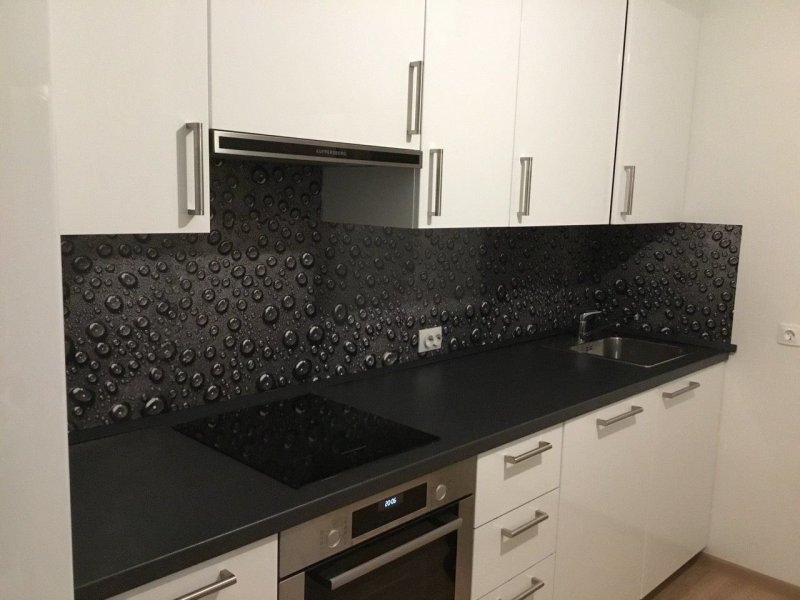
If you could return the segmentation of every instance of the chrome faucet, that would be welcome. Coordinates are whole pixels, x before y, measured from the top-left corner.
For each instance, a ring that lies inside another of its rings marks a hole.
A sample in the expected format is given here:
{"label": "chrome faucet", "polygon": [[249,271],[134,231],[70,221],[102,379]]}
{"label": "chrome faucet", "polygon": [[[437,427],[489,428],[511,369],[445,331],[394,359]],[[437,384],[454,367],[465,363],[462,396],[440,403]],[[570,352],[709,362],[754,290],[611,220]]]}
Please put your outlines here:
{"label": "chrome faucet", "polygon": [[584,312],[579,315],[579,321],[578,334],[579,342],[585,342],[589,331],[589,322],[595,317],[603,315],[603,311],[596,310],[594,311],[590,311]]}

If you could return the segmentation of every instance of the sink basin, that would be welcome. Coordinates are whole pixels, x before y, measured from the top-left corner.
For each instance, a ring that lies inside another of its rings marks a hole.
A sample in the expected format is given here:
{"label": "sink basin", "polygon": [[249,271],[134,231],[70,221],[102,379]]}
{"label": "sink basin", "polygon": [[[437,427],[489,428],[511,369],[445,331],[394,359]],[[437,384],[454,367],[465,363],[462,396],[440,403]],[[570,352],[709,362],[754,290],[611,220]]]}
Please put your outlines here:
{"label": "sink basin", "polygon": [[603,358],[645,367],[653,367],[678,358],[686,353],[685,349],[676,345],[619,336],[613,336],[574,345],[570,349],[574,351]]}

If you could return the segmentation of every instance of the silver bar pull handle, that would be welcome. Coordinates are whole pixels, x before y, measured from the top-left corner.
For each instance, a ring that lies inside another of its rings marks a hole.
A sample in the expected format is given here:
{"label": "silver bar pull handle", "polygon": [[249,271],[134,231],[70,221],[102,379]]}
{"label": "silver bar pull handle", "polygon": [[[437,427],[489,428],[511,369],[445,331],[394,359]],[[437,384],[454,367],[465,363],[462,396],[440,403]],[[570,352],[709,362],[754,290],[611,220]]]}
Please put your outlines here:
{"label": "silver bar pull handle", "polygon": [[644,412],[644,408],[637,406],[631,406],[630,410],[626,412],[611,418],[607,419],[596,419],[597,426],[606,427],[632,417],[636,415]]}
{"label": "silver bar pull handle", "polygon": [[532,172],[532,157],[520,157],[521,168],[520,191],[520,196],[518,217],[521,218],[526,216],[530,216],[531,198]]}
{"label": "silver bar pull handle", "polygon": [[226,569],[220,571],[218,581],[176,598],[174,600],[197,600],[215,593],[216,592],[234,585],[237,583],[237,577],[232,573]]}
{"label": "silver bar pull handle", "polygon": [[389,551],[328,579],[331,590],[335,590],[408,554],[456,531],[461,527],[463,522],[463,518],[456,518],[450,522],[406,543],[394,548]]}
{"label": "silver bar pull handle", "polygon": [[535,518],[514,529],[502,528],[501,533],[503,537],[513,538],[545,521],[549,518],[548,514],[540,510],[535,510]]}
{"label": "silver bar pull handle", "polygon": [[[530,587],[514,597],[510,600],[524,600],[534,595],[534,594],[545,586],[544,582],[534,577],[531,577],[531,587]],[[504,600],[498,597],[497,600]]]}
{"label": "silver bar pull handle", "polygon": [[689,382],[689,384],[682,388],[673,392],[662,392],[662,398],[667,399],[671,399],[700,387],[702,385],[697,382]]}
{"label": "silver bar pull handle", "polygon": [[423,66],[423,61],[415,61],[409,63],[408,82],[407,126],[407,136],[410,136],[421,133],[422,94],[423,76],[422,78]]}
{"label": "silver bar pull handle", "polygon": [[429,213],[429,217],[438,217],[442,216],[442,191],[443,169],[443,149],[431,149],[430,154],[429,193],[433,195],[432,209]]}
{"label": "silver bar pull handle", "polygon": [[628,216],[632,215],[633,209],[633,204],[635,181],[636,166],[624,166],[626,177],[625,202],[624,207],[620,214],[623,216]]}
{"label": "silver bar pull handle", "polygon": [[192,131],[194,144],[194,202],[193,206],[189,206],[187,212],[191,215],[205,215],[205,209],[204,163],[204,128],[202,122],[192,122],[186,124],[186,128]]}
{"label": "silver bar pull handle", "polygon": [[552,444],[544,441],[540,441],[537,448],[531,450],[519,455],[505,455],[504,459],[506,463],[517,464],[541,454],[553,448]]}

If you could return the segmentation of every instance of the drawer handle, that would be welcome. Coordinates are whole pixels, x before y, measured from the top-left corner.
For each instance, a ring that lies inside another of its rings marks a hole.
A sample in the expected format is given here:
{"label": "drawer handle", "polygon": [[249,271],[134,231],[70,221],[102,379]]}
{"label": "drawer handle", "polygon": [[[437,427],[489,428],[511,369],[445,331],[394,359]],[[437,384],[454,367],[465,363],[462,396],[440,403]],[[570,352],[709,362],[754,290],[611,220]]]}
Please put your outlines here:
{"label": "drawer handle", "polygon": [[637,406],[631,406],[630,410],[626,412],[616,416],[609,419],[597,419],[597,425],[604,427],[609,426],[644,412],[644,408]]}
{"label": "drawer handle", "polygon": [[237,577],[232,573],[226,569],[220,571],[218,581],[176,598],[174,600],[196,600],[210,595],[218,591],[232,586],[237,583]]}
{"label": "drawer handle", "polygon": [[505,455],[505,463],[517,464],[541,454],[553,448],[552,444],[541,440],[537,448],[516,456],[510,455]]}
{"label": "drawer handle", "polygon": [[535,510],[535,518],[514,529],[502,528],[501,533],[503,537],[512,538],[516,537],[526,531],[549,519],[549,515],[543,511],[539,510]]}
{"label": "drawer handle", "polygon": [[[531,577],[531,587],[517,595],[510,600],[523,600],[530,597],[545,586],[544,582],[534,577]],[[498,597],[497,600],[501,600],[503,599]]]}
{"label": "drawer handle", "polygon": [[700,387],[702,385],[698,382],[689,382],[689,384],[682,388],[673,392],[663,392],[661,396],[665,399],[671,399]]}

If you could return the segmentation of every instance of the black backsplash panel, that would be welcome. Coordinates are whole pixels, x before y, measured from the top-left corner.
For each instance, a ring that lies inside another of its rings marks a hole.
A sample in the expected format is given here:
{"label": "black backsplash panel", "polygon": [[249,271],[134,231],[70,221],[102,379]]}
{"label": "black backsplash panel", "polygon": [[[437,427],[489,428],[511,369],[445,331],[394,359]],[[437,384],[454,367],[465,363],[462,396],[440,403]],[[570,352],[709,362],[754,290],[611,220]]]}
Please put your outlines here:
{"label": "black backsplash panel", "polygon": [[301,382],[381,368],[418,359],[416,333],[420,328],[442,325],[445,353],[574,326],[574,315],[584,309],[602,308],[612,321],[654,331],[730,342],[741,227],[728,225],[670,224],[631,226],[409,230],[331,224],[320,221],[321,171],[315,167],[228,160],[212,165],[212,230],[210,234],[63,236],[62,258],[70,429],[81,429],[148,416]]}

